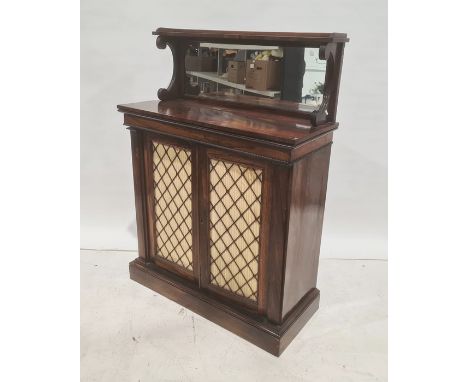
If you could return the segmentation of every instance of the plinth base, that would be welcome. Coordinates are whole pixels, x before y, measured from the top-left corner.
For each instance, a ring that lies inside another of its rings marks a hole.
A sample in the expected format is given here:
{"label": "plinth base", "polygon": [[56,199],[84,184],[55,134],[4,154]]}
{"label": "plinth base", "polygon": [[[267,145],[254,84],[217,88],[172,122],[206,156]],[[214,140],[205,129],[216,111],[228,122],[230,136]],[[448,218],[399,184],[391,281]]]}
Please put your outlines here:
{"label": "plinth base", "polygon": [[199,289],[196,285],[174,275],[156,268],[150,264],[146,264],[142,259],[138,258],[129,264],[130,274],[131,279],[174,301],[188,309],[219,325],[272,354],[278,356],[282,353],[302,328],[317,310],[319,306],[320,292],[315,288],[306,294],[302,299],[292,310],[281,325],[275,325],[262,317],[220,301],[209,295],[209,293]]}

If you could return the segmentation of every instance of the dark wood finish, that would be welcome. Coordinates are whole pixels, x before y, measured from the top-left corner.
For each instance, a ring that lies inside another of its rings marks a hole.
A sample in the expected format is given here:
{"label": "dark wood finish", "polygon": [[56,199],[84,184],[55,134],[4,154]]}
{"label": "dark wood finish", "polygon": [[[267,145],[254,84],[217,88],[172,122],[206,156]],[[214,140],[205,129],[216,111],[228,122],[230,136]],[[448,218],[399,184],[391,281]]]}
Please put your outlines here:
{"label": "dark wood finish", "polygon": [[[185,69],[185,52],[190,44],[204,42],[245,44],[258,43],[275,46],[285,47],[285,63],[287,60],[288,51],[293,61],[294,51],[299,51],[305,47],[319,47],[319,55],[322,60],[327,60],[325,83],[325,89],[322,103],[319,109],[311,112],[308,117],[308,125],[313,128],[327,123],[336,121],[336,109],[342,62],[344,44],[349,41],[345,33],[302,33],[280,32],[253,32],[210,30],[198,30],[159,28],[152,34],[158,36],[156,43],[158,48],[163,49],[169,46],[173,55],[173,76],[167,89],[159,89],[158,94],[159,99],[164,100],[176,99],[186,96],[193,96],[193,92],[186,80]],[[289,83],[297,83],[297,73],[290,73],[286,71],[285,76],[286,86],[284,99],[297,99],[297,95],[290,94]],[[266,109],[275,110],[274,103],[259,103],[256,107]],[[235,102],[237,107],[244,108],[250,104],[240,99],[238,104],[231,99],[228,101],[232,107]],[[295,114],[294,108],[290,108],[289,113]],[[303,69],[300,64],[297,69],[300,73]],[[303,109],[301,112],[296,114],[300,118],[303,113]],[[218,98],[218,102],[224,102],[223,98]]]}
{"label": "dark wood finish", "polygon": [[157,132],[168,136],[179,137],[183,137],[185,140],[200,143],[204,143],[212,147],[221,147],[236,152],[247,152],[253,155],[266,158],[280,162],[287,162],[290,157],[290,151],[287,146],[276,144],[271,144],[270,142],[257,140],[225,133],[220,133],[210,129],[205,129],[195,125],[191,127],[187,124],[183,124],[175,122],[168,122],[164,123],[159,119],[155,119],[136,115],[126,114],[124,117],[124,124],[130,126],[151,132]]}
{"label": "dark wood finish", "polygon": [[329,73],[329,77],[326,80],[326,85],[328,79],[328,93],[330,94],[330,98],[328,108],[328,121],[336,121],[336,117],[339,91],[341,76],[343,57],[344,53],[344,43],[334,44],[333,48],[334,48],[332,53],[333,61],[327,62],[327,72]]}
{"label": "dark wood finish", "polygon": [[167,38],[172,38],[176,39],[202,41],[211,41],[231,43],[263,43],[267,42],[273,45],[291,43],[295,46],[312,46],[312,44],[324,44],[336,42],[349,42],[346,33],[307,33],[285,32],[264,32],[242,31],[210,30],[200,30],[182,29],[162,28],[153,31],[153,34]]}
{"label": "dark wood finish", "polygon": [[185,78],[185,54],[188,44],[183,41],[166,41],[163,37],[159,36],[156,41],[156,44],[159,49],[164,49],[168,46],[170,47],[173,57],[173,74],[169,86],[166,88],[160,88],[158,91],[158,99],[163,100],[173,99],[184,96],[184,82],[179,79]]}
{"label": "dark wood finish", "polygon": [[207,146],[200,145],[198,149],[198,162],[199,170],[198,168],[199,177],[197,181],[198,183],[198,188],[199,196],[198,205],[200,213],[199,216],[199,246],[201,254],[200,259],[200,288],[205,288],[210,282],[209,278],[210,262],[208,255],[209,231],[209,212],[207,206],[209,206],[209,161],[207,153]]}
{"label": "dark wood finish", "polygon": [[286,231],[287,233],[289,211],[291,176],[291,166],[273,166],[272,171],[270,190],[271,196],[269,202],[271,207],[270,212],[270,237],[267,274],[268,282],[267,299],[268,297],[267,312],[267,316],[270,321],[277,324],[282,323],[282,297],[284,281],[284,269],[285,247],[287,240]]}
{"label": "dark wood finish", "polygon": [[149,259],[148,236],[148,227],[150,227],[147,221],[147,204],[145,195],[145,191],[147,178],[144,174],[145,173],[144,164],[144,146],[143,133],[130,127],[132,157],[132,161],[134,181],[135,205],[137,229],[138,249],[139,257],[146,261]]}
{"label": "dark wood finish", "polygon": [[269,113],[262,110],[240,109],[226,106],[214,105],[202,101],[188,100],[160,101],[148,101],[131,104],[118,105],[118,110],[124,112],[129,116],[135,116],[155,118],[165,122],[170,121],[190,124],[193,130],[194,125],[201,127],[209,127],[211,132],[216,131],[234,134],[238,137],[249,137],[290,146],[295,146],[338,128],[336,123],[330,123],[311,130],[307,119]]}
{"label": "dark wood finish", "polygon": [[[158,29],[158,46],[162,48],[168,45],[178,58],[174,62],[174,76],[168,89],[159,92],[164,101],[150,101],[118,106],[131,133],[139,257],[130,264],[131,278],[227,329],[278,357],[318,308],[319,292],[316,286],[329,163],[333,132],[339,125],[335,121],[344,43],[347,35],[336,34],[262,33]],[[232,99],[222,94],[217,97],[187,97],[178,79],[184,70],[181,55],[187,43],[194,40],[209,41],[263,43],[276,42],[282,46],[320,46],[320,55],[327,58],[326,100],[317,111],[294,103],[259,100],[252,97],[249,105],[240,97]],[[210,183],[209,169],[210,157],[263,170],[259,244],[257,298],[253,300],[210,283]],[[191,150],[192,161],[192,235],[193,273],[166,260],[154,257],[154,201],[152,140]],[[317,127],[310,129],[310,118],[316,121]]]}
{"label": "dark wood finish", "polygon": [[298,160],[308,154],[313,152],[323,146],[332,142],[333,136],[333,131],[322,135],[314,139],[308,141],[294,148],[291,153],[290,160],[294,161]]}
{"label": "dark wood finish", "polygon": [[317,288],[306,295],[281,325],[275,325],[267,321],[258,315],[253,315],[249,312],[231,306],[210,295],[199,289],[195,289],[183,279],[150,265],[146,265],[138,259],[131,262],[129,266],[131,279],[151,289],[230,331],[235,334],[276,356],[280,355],[317,310],[319,305],[320,293]]}
{"label": "dark wood finish", "polygon": [[250,95],[236,94],[221,91],[219,92],[212,92],[205,94],[201,93],[196,96],[185,95],[185,98],[192,99],[199,101],[206,101],[211,105],[217,104],[218,105],[232,107],[236,107],[242,110],[257,110],[265,109],[276,114],[302,118],[308,121],[312,112],[318,109],[318,107],[297,102],[282,99],[282,100]]}
{"label": "dark wood finish", "polygon": [[282,316],[286,316],[289,312],[308,291],[316,287],[317,274],[322,228],[327,182],[331,144],[329,144],[310,154],[293,165],[291,184],[289,222],[286,252],[284,288]]}
{"label": "dark wood finish", "polygon": [[[244,134],[228,134],[218,128],[201,127],[192,120],[192,124],[175,122],[162,113],[156,113],[153,103],[140,103],[146,108],[138,110],[135,105],[118,107],[125,112],[125,123],[139,135],[139,145],[135,145],[135,159],[142,162],[134,174],[145,174],[143,182],[145,194],[142,205],[146,208],[145,221],[147,236],[144,240],[148,252],[146,264],[139,263],[139,267],[170,273],[175,277],[186,280],[184,285],[195,290],[205,298],[216,301],[244,314],[249,317],[261,317],[263,321],[282,328],[272,340],[261,334],[253,335],[243,331],[238,332],[226,324],[226,320],[219,321],[204,313],[200,313],[272,353],[278,355],[306,322],[318,307],[318,298],[304,312],[299,314],[291,332],[284,328],[293,310],[299,312],[302,299],[316,289],[311,287],[310,279],[316,280],[316,267],[319,251],[318,240],[309,250],[312,261],[300,263],[302,253],[296,254],[295,241],[301,249],[305,239],[310,243],[311,233],[305,231],[310,220],[298,218],[298,208],[305,207],[310,201],[310,189],[315,198],[317,186],[322,190],[326,179],[321,174],[328,170],[328,161],[316,160],[315,156],[331,145],[332,130],[317,136],[310,132],[306,133],[312,138],[297,145],[291,130],[283,132],[282,139],[289,134],[289,146],[269,140],[248,137],[251,126],[237,126]],[[259,263],[258,303],[254,303],[209,283],[210,262],[209,257],[209,181],[208,164],[211,157],[263,169],[264,173],[260,254]],[[151,143],[153,139],[159,142],[192,149],[193,180],[192,189],[194,195],[192,205],[198,212],[194,214],[193,225],[194,264],[198,263],[193,275],[162,259],[154,259],[150,248],[154,248],[152,181],[152,170]],[[167,285],[155,281],[149,283],[147,273],[143,281],[139,276],[134,279],[156,290],[163,289],[160,293],[166,294]],[[307,288],[294,287],[294,276],[304,277]],[[322,211],[313,230],[315,240],[321,232]],[[187,306],[186,298],[169,297]],[[259,154],[275,154],[276,158],[268,158]],[[304,236],[301,240],[296,233],[297,228]],[[145,155],[139,155],[142,146]],[[281,125],[277,125],[273,130],[279,129]],[[289,240],[294,233],[294,241]],[[288,267],[294,268],[292,274]],[[245,141],[249,144],[237,144]],[[262,132],[264,138],[269,136]],[[189,101],[181,100],[183,104]]]}

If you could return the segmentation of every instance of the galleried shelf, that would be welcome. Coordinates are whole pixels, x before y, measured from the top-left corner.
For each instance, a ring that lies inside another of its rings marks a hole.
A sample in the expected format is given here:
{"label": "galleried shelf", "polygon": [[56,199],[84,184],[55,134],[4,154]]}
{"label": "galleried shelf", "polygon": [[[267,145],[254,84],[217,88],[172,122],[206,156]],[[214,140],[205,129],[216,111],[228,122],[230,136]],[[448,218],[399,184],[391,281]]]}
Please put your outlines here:
{"label": "galleried shelf", "polygon": [[295,33],[187,30],[159,28],[155,32],[158,48],[171,48],[173,56],[173,75],[168,88],[158,90],[158,100],[118,105],[131,136],[139,257],[130,263],[130,278],[216,323],[278,357],[318,308],[320,294],[316,286],[329,163],[333,132],[337,128],[336,111],[344,46],[348,39],[344,33]]}

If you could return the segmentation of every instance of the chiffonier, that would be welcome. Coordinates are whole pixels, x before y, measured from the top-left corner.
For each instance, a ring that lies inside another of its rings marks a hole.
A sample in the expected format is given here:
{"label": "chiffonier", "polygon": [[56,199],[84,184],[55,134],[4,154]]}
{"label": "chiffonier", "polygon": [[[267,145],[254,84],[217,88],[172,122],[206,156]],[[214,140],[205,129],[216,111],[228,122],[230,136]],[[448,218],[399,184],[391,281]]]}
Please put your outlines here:
{"label": "chiffonier", "polygon": [[159,49],[170,48],[173,58],[172,78],[168,87],[158,91],[158,100],[118,105],[131,136],[138,243],[138,258],[130,263],[130,278],[178,303],[278,357],[318,308],[320,294],[316,286],[330,155],[333,133],[337,129],[336,112],[344,46],[348,39],[344,33],[287,33],[189,30],[160,28],[152,33],[157,36],[156,44]]}

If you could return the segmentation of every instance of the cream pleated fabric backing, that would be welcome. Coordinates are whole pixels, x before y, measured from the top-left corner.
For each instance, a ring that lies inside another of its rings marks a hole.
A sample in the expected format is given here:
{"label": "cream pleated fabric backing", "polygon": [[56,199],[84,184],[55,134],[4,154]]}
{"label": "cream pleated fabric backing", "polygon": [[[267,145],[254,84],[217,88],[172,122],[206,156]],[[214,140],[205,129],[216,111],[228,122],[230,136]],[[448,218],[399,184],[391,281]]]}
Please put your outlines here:
{"label": "cream pleated fabric backing", "polygon": [[224,161],[211,159],[210,164],[210,231],[211,283],[229,291],[252,300],[257,301],[258,291],[259,245],[262,182],[262,170]]}
{"label": "cream pleated fabric backing", "polygon": [[181,266],[189,270],[193,270],[192,247],[192,166],[191,152],[182,148],[163,144],[153,141],[154,208],[155,220],[156,255]]}

